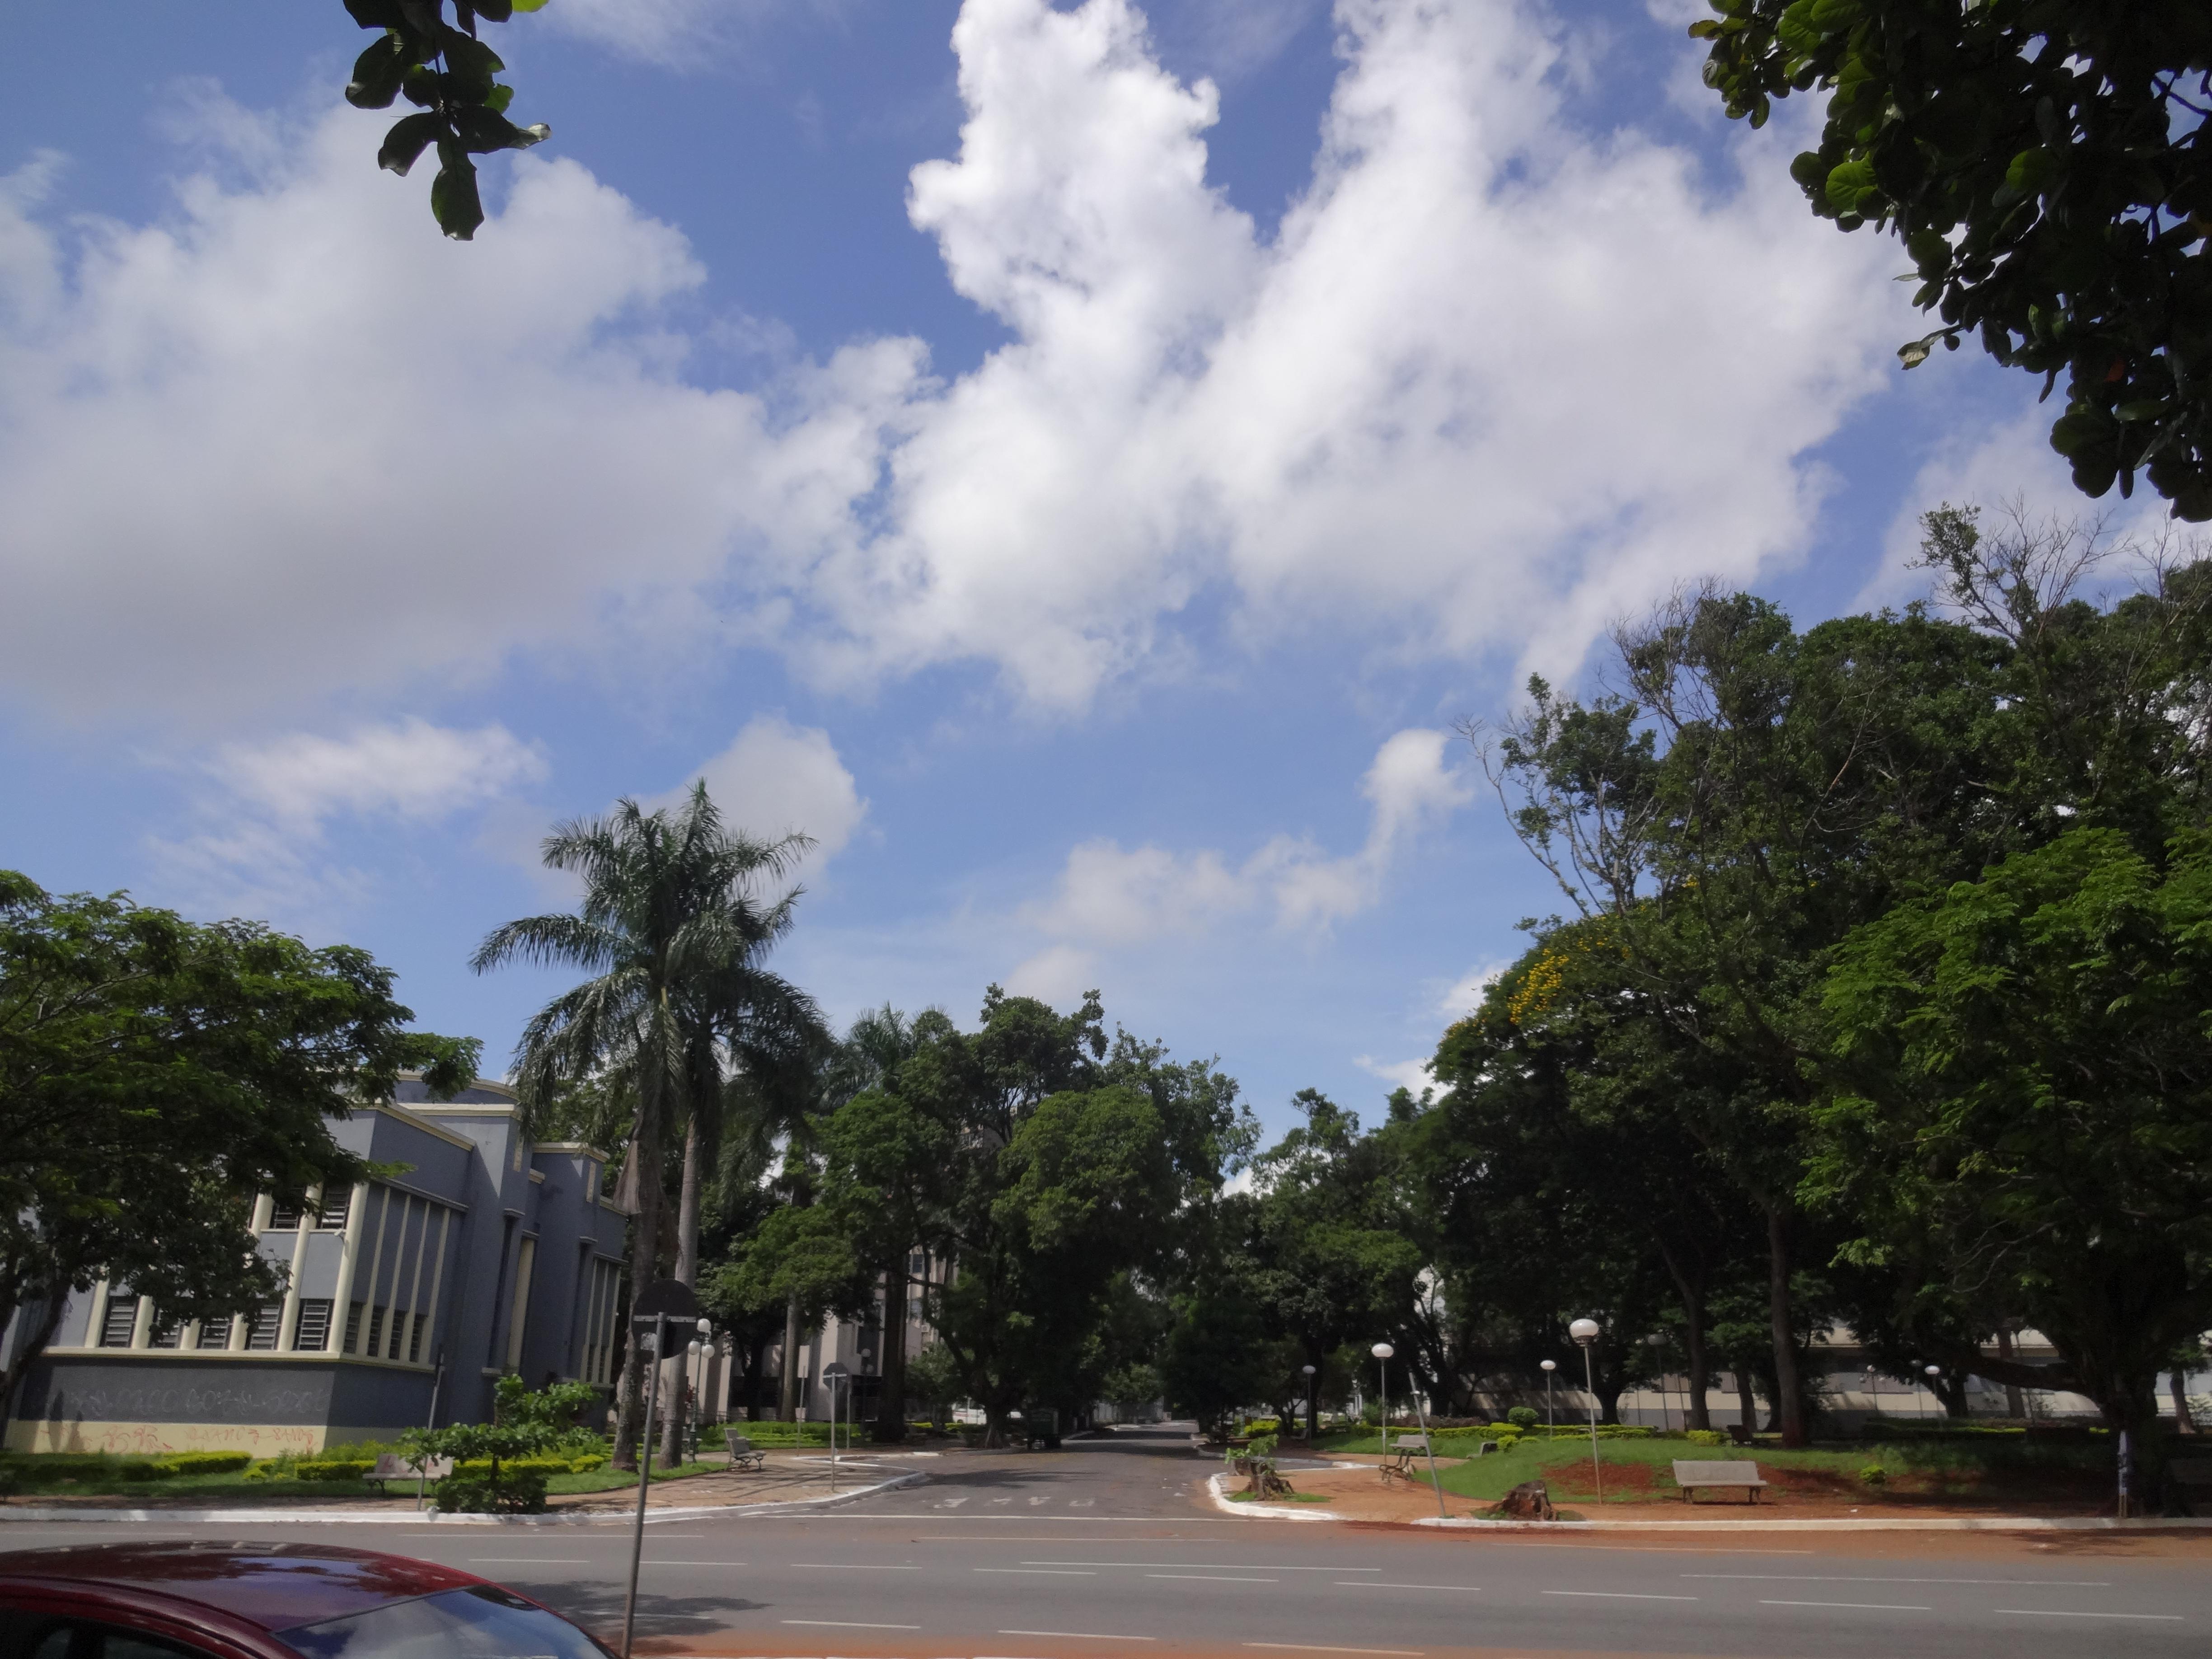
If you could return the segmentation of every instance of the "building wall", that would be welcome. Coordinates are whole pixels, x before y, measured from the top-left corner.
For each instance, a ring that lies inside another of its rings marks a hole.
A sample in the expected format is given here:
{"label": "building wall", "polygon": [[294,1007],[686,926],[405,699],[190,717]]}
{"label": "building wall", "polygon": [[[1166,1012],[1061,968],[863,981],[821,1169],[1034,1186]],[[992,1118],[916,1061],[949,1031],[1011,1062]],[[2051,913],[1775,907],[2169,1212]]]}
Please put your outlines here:
{"label": "building wall", "polygon": [[27,1376],[6,1442],[18,1449],[148,1450],[208,1449],[309,1451],[341,1441],[389,1438],[408,1427],[488,1418],[496,1377],[512,1369],[532,1385],[579,1377],[605,1385],[627,1218],[599,1195],[605,1156],[581,1145],[532,1145],[521,1133],[518,1106],[504,1086],[480,1080],[452,1102],[430,1102],[419,1079],[404,1079],[395,1098],[331,1124],[341,1146],[400,1172],[325,1198],[323,1214],[278,1215],[264,1194],[253,1217],[261,1253],[284,1270],[283,1297],[237,1320],[178,1325],[125,1286],[101,1284],[66,1307],[52,1344]]}

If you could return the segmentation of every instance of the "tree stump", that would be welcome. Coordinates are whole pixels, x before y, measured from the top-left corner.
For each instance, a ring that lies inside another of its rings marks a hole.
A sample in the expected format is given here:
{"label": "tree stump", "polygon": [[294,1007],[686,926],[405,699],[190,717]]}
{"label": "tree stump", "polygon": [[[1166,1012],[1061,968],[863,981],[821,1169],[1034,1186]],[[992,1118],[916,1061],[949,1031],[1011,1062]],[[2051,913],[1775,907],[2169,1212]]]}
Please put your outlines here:
{"label": "tree stump", "polygon": [[1498,1513],[1501,1518],[1551,1521],[1557,1517],[1544,1481],[1537,1480],[1523,1483],[1512,1489],[1499,1504]]}

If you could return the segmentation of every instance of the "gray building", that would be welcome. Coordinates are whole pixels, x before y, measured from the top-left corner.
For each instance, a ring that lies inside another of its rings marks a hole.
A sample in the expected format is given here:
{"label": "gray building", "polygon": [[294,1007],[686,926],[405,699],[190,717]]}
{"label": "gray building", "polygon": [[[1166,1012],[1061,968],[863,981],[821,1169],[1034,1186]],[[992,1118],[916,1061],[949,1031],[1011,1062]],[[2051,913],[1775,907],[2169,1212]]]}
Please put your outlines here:
{"label": "gray building", "polygon": [[617,1300],[624,1281],[625,1214],[600,1194],[606,1155],[582,1144],[529,1142],[511,1091],[481,1079],[452,1102],[430,1102],[420,1080],[408,1079],[392,1101],[364,1107],[331,1127],[342,1146],[398,1172],[322,1198],[322,1212],[278,1211],[264,1193],[252,1217],[262,1254],[284,1269],[284,1295],[240,1318],[182,1323],[125,1285],[103,1283],[70,1300],[52,1344],[27,1376],[6,1433],[11,1449],[315,1451],[330,1443],[392,1437],[408,1427],[489,1417],[495,1379],[513,1371],[535,1388],[556,1378],[611,1385],[617,1361]]}

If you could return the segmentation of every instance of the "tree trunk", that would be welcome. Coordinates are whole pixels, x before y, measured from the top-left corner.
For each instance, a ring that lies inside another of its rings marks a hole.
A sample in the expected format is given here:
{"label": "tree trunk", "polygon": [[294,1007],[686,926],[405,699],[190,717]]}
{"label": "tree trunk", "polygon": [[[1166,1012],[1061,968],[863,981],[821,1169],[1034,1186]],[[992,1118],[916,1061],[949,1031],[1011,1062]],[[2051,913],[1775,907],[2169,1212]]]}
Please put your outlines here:
{"label": "tree trunk", "polygon": [[1750,1372],[1747,1368],[1739,1365],[1735,1372],[1741,1424],[1747,1430],[1755,1431],[1759,1425],[1758,1407]]}
{"label": "tree trunk", "polygon": [[1787,1217],[1780,1205],[1768,1206],[1770,1319],[1777,1392],[1777,1417],[1783,1445],[1794,1448],[1805,1446],[1808,1437],[1796,1351],[1794,1343],[1790,1282],[1790,1268]]}
{"label": "tree trunk", "polygon": [[905,1396],[907,1311],[908,1278],[906,1271],[908,1251],[903,1246],[884,1273],[884,1315],[882,1323],[881,1385],[874,1433],[877,1443],[902,1443],[906,1437]]}
{"label": "tree trunk", "polygon": [[1318,1391],[1322,1354],[1309,1350],[1308,1358],[1314,1368],[1311,1375],[1307,1376],[1304,1403],[1306,1424],[1305,1439],[1310,1446],[1317,1443],[1319,1433],[1318,1417]]}
{"label": "tree trunk", "polygon": [[[60,1294],[43,1297],[37,1319],[30,1323],[29,1340],[20,1344],[17,1351],[0,1371],[0,1425],[13,1415],[20,1387],[29,1368],[51,1342],[69,1298],[65,1287]],[[0,1320],[0,1333],[5,1333],[6,1322]]]}
{"label": "tree trunk", "polygon": [[1710,1384],[1710,1364],[1705,1347],[1703,1283],[1693,1281],[1679,1266],[1674,1252],[1662,1244],[1659,1246],[1662,1259],[1674,1281],[1686,1318],[1685,1344],[1688,1400],[1687,1430],[1708,1431],[1711,1427],[1706,1395]]}
{"label": "tree trunk", "polygon": [[800,1331],[799,1297],[795,1288],[787,1299],[786,1325],[781,1355],[779,1401],[779,1420],[795,1422],[798,1401],[798,1353]]}
{"label": "tree trunk", "polygon": [[[702,1152],[699,1115],[695,1109],[687,1117],[678,1205],[674,1277],[684,1285],[696,1288],[697,1275],[697,1244],[700,1214]],[[662,1450],[663,1462],[672,1467],[681,1462],[686,1415],[684,1402],[688,1377],[688,1344],[694,1332],[687,1329],[680,1333],[671,1328],[672,1369],[666,1397],[667,1414]]]}
{"label": "tree trunk", "polygon": [[[2007,1381],[2005,1386],[2008,1417],[2015,1420],[2024,1420],[2027,1415],[2024,1392],[2016,1382]],[[2014,1359],[2014,1354],[2011,1332],[2001,1325],[1996,1334],[1996,1344],[2000,1358],[2008,1363]]]}
{"label": "tree trunk", "polygon": [[2186,1390],[2186,1370],[2185,1363],[2177,1358],[2170,1376],[2170,1394],[2175,1413],[2176,1434],[2192,1435],[2196,1431],[2190,1412]]}
{"label": "tree trunk", "polygon": [[[629,1155],[638,1166],[635,1187],[637,1209],[633,1234],[629,1307],[634,1312],[653,1281],[661,1206],[662,1159],[657,1112],[649,1104],[641,1109]],[[617,1468],[635,1470],[643,1407],[645,1376],[641,1351],[634,1320],[626,1341],[621,1407],[611,1463]]]}

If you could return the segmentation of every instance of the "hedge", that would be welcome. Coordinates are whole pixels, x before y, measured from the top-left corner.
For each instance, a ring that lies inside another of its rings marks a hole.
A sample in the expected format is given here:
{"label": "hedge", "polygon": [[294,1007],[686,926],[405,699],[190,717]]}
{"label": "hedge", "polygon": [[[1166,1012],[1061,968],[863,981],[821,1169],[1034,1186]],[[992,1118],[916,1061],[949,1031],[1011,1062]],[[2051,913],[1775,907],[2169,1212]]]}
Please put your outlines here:
{"label": "hedge", "polygon": [[481,1469],[457,1468],[454,1473],[437,1481],[434,1488],[435,1504],[441,1513],[538,1513],[546,1510],[547,1471],[542,1468],[520,1466],[518,1462],[501,1460],[496,1489],[491,1478],[488,1460]]}
{"label": "hedge", "polygon": [[335,1482],[357,1480],[365,1475],[374,1468],[374,1460],[351,1459],[319,1459],[301,1461],[293,1465],[293,1478],[310,1481]]}
{"label": "hedge", "polygon": [[200,1451],[169,1454],[158,1461],[178,1475],[211,1475],[236,1472],[246,1468],[253,1461],[252,1454],[242,1451]]}

